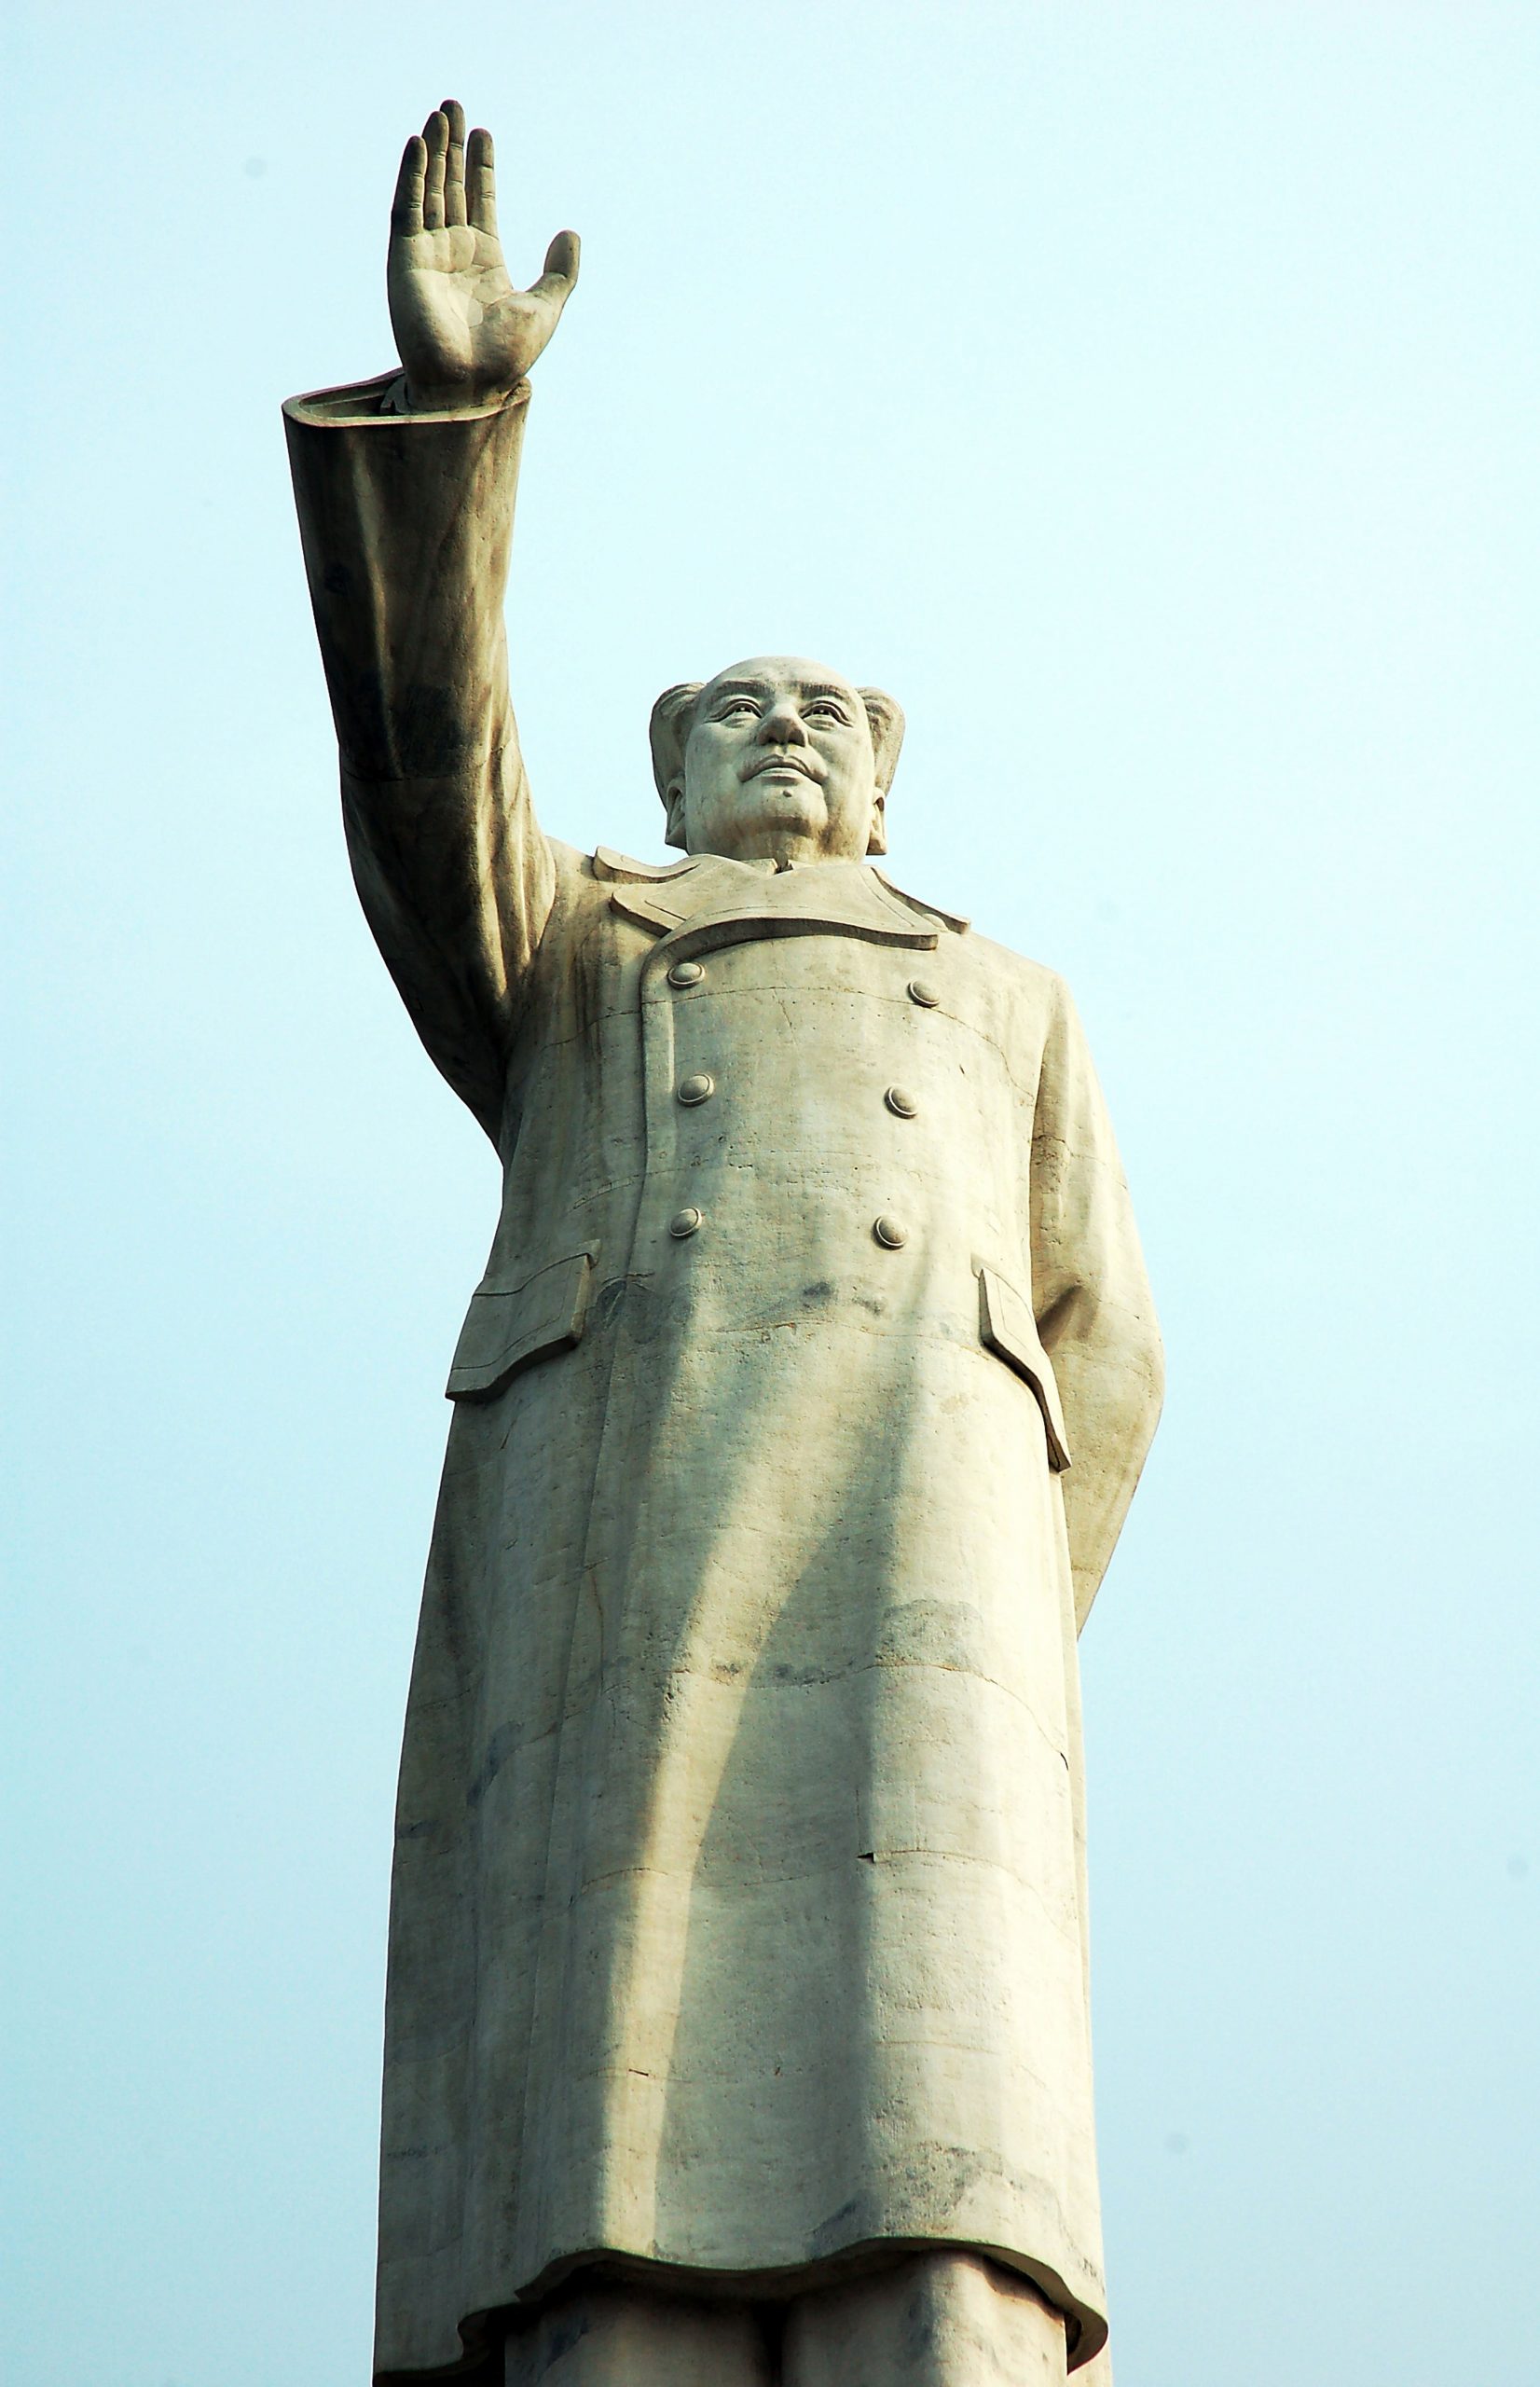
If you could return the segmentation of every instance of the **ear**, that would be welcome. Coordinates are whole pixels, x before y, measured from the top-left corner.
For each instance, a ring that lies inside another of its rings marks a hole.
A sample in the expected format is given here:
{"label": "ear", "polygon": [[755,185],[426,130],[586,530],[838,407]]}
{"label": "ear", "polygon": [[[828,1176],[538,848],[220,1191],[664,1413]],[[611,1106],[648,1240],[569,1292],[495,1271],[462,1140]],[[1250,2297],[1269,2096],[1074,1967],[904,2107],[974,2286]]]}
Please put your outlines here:
{"label": "ear", "polygon": [[682,849],[685,846],[684,815],[684,752],[693,722],[695,703],[705,683],[681,683],[666,691],[653,705],[649,732],[654,779],[667,813],[666,843]]}
{"label": "ear", "polygon": [[873,749],[876,791],[868,851],[873,854],[887,853],[886,799],[895,773],[904,733],[904,715],[896,699],[880,689],[864,688],[859,691],[867,715]]}

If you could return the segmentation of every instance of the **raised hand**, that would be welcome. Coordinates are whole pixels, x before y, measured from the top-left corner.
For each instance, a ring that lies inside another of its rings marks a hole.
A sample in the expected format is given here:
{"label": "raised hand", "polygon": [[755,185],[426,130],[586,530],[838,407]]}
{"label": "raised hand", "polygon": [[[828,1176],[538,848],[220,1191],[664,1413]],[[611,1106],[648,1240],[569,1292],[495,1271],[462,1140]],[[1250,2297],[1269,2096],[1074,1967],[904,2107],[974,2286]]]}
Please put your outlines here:
{"label": "raised hand", "polygon": [[560,231],[550,244],[542,276],[528,292],[514,288],[504,265],[496,222],[493,145],[489,131],[474,129],[466,142],[464,112],[458,102],[447,101],[406,145],[392,208],[387,278],[392,324],[406,375],[408,404],[418,409],[474,406],[505,396],[544,350],[578,276],[580,244],[574,232]]}

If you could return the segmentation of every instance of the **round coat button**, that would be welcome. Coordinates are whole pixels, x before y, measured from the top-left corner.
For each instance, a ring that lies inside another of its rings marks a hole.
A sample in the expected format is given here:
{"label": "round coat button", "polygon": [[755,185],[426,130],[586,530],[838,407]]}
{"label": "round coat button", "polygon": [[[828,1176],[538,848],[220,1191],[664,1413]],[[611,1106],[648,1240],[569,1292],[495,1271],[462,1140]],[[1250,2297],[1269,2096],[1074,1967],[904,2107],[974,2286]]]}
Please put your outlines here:
{"label": "round coat button", "polygon": [[715,1081],[709,1073],[703,1071],[687,1076],[678,1086],[678,1098],[684,1106],[694,1106],[705,1102],[715,1091]]}
{"label": "round coat button", "polygon": [[698,1207],[691,1206],[679,1209],[668,1221],[668,1233],[672,1237],[682,1240],[694,1235],[702,1225],[702,1213]]}
{"label": "round coat button", "polygon": [[910,1231],[900,1221],[887,1214],[882,1214],[874,1222],[873,1232],[877,1242],[886,1249],[898,1249],[907,1242]]}
{"label": "round coat button", "polygon": [[939,992],[930,982],[918,978],[909,981],[907,991],[910,998],[916,1005],[926,1008],[937,1007],[941,1000]]}
{"label": "round coat button", "polygon": [[899,1117],[908,1119],[913,1118],[917,1114],[918,1105],[914,1096],[906,1088],[894,1084],[886,1089],[885,1099],[887,1106],[892,1113]]}
{"label": "round coat button", "polygon": [[671,966],[667,973],[668,983],[677,988],[690,987],[700,983],[705,974],[702,965],[693,960],[679,960]]}

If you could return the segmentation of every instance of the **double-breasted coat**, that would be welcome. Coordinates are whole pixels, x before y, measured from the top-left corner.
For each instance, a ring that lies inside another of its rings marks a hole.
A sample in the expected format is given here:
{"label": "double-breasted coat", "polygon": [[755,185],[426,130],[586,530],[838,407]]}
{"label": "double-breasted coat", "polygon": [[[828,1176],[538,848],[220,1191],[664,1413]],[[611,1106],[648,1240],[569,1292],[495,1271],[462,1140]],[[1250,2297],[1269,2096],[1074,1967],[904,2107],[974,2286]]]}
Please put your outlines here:
{"label": "double-breasted coat", "polygon": [[1106,2339],[1088,2039],[1076,1632],[1114,1544],[1160,1406],[1160,1348],[1122,1173],[1075,1015],[1062,983],[855,862],[777,870],[702,854],[662,868],[547,840],[534,820],[508,701],[502,606],[528,391],[474,415],[393,417],[378,383],[292,403],[287,425],[311,591],[339,737],[346,829],[365,914],[431,1056],[496,1142],[504,1168],[502,1217],[447,1380],[454,1409],[406,1723],[389,1954],[377,2375],[416,2378],[470,2359],[495,2316],[605,2254],[775,2290],[896,2243],[982,2247],[1030,2277],[1066,2316],[1073,2366]]}

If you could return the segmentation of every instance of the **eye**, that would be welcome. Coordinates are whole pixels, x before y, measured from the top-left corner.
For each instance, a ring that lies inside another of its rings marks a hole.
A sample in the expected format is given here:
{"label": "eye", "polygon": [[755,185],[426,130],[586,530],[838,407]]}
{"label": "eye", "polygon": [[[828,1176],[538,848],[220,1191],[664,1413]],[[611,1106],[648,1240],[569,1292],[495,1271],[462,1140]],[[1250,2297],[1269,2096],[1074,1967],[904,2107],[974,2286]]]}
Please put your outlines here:
{"label": "eye", "polygon": [[728,721],[736,718],[758,716],[758,707],[749,697],[741,697],[727,700],[715,710],[713,717],[720,721]]}
{"label": "eye", "polygon": [[821,719],[832,721],[842,725],[848,725],[848,716],[843,708],[830,701],[824,700],[811,703],[804,709],[804,717],[807,719]]}

